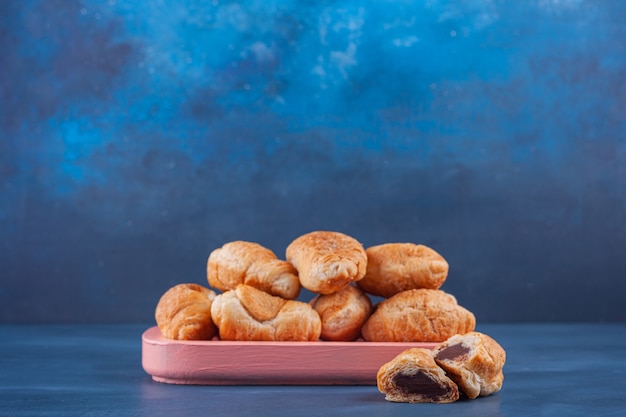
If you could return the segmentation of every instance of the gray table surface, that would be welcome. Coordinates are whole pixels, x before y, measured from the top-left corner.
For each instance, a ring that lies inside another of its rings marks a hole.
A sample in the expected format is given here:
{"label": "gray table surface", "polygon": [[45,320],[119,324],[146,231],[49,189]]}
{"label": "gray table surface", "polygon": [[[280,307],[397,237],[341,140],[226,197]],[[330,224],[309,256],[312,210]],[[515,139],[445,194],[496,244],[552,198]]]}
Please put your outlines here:
{"label": "gray table surface", "polygon": [[436,416],[626,416],[626,324],[494,324],[479,326],[477,330],[490,334],[508,351],[503,390],[493,396],[447,404],[407,404],[387,402],[375,386],[180,386],[154,383],[141,367],[141,334],[149,325],[40,325],[26,326],[0,325],[0,416],[256,416]]}

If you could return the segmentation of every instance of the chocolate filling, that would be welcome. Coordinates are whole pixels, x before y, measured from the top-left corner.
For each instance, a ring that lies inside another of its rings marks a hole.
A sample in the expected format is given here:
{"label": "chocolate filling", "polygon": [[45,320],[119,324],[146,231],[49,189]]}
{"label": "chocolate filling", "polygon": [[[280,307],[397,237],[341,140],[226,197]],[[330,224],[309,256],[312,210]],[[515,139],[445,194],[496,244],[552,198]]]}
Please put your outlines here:
{"label": "chocolate filling", "polygon": [[461,357],[469,353],[470,348],[466,347],[461,344],[455,344],[457,345],[452,345],[445,348],[440,351],[436,354],[436,359],[443,360],[453,360]]}
{"label": "chocolate filling", "polygon": [[433,400],[436,400],[448,394],[449,390],[448,386],[443,386],[426,374],[418,371],[416,374],[406,374],[400,373],[395,375],[393,381],[399,390],[406,394],[418,394]]}

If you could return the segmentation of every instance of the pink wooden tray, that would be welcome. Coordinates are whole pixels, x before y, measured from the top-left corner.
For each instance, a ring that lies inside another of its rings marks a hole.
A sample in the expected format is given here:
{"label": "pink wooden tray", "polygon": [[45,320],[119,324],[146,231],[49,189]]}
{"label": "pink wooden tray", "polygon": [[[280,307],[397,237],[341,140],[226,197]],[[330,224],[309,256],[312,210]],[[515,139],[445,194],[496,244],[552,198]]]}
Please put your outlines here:
{"label": "pink wooden tray", "polygon": [[437,343],[385,343],[360,341],[350,342],[240,342],[213,340],[209,341],[180,341],[165,339],[161,334],[157,326],[146,329],[142,336],[142,364],[145,371],[157,382],[176,384],[217,385],[376,385],[376,375],[379,368],[402,351],[411,347],[433,348]]}

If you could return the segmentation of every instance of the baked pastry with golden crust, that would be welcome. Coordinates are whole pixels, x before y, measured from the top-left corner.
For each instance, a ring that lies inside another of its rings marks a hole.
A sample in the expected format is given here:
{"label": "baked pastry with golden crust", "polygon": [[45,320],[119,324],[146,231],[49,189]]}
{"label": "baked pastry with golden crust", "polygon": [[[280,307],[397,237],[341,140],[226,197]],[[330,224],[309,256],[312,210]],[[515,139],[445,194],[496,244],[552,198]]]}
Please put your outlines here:
{"label": "baked pastry with golden crust", "polygon": [[422,288],[433,289],[439,289],[447,278],[449,267],[448,263],[439,253],[424,245],[409,243],[388,243],[367,248],[367,269],[364,278],[358,281],[357,285],[366,292],[370,294],[387,298],[405,290]]}
{"label": "baked pastry with golden crust", "polygon": [[321,338],[330,341],[353,341],[360,337],[361,328],[371,313],[372,309],[372,303],[368,296],[361,290],[353,285],[349,285],[338,291],[330,294],[316,296],[311,302],[312,307],[316,310],[320,317],[322,323]]}
{"label": "baked pastry with golden crust", "polygon": [[232,241],[211,252],[207,262],[207,277],[209,285],[221,291],[226,291],[234,289],[240,284],[244,284],[252,286],[273,295],[279,296],[286,299],[296,299],[300,291],[300,284],[296,269],[287,261],[279,260],[271,250],[257,243],[242,241]]}
{"label": "baked pastry with golden crust", "polygon": [[315,341],[319,339],[321,332],[321,321],[317,312],[307,303],[276,297],[248,285],[240,284],[234,289],[218,295],[213,302],[211,309],[212,318],[219,329],[219,335],[221,340],[252,341]]}
{"label": "baked pastry with golden crust", "polygon": [[198,284],[184,283],[170,288],[161,296],[155,310],[155,319],[163,337],[170,339],[183,340],[211,340],[218,332],[211,318],[211,305],[216,296],[215,292]]}
{"label": "baked pastry with golden crust", "polygon": [[476,323],[475,316],[468,310],[458,305],[455,297],[441,290],[415,289],[401,292],[379,303],[370,317],[362,328],[362,336],[366,341],[379,342],[441,342],[456,334],[463,334],[474,330]]}
{"label": "baked pastry with golden crust", "polygon": [[402,352],[389,362],[381,366],[377,374],[377,384],[379,391],[386,395],[385,400],[396,402],[421,403],[450,403],[459,400],[459,391],[457,386],[434,361],[430,350],[418,348],[412,348]]}
{"label": "baked pastry with golden crust", "polygon": [[436,362],[459,387],[468,398],[473,399],[479,396],[488,396],[500,390],[504,379],[503,370],[506,359],[506,352],[497,342],[488,335],[478,332],[472,332],[462,335],[454,335],[438,346],[432,352]]}
{"label": "baked pastry with golden crust", "polygon": [[286,249],[286,259],[294,265],[298,272],[301,285],[310,291],[321,294],[328,294],[338,291],[352,282],[358,281],[366,274],[367,256],[363,247],[357,240],[340,232],[326,231],[315,231],[296,238]]}

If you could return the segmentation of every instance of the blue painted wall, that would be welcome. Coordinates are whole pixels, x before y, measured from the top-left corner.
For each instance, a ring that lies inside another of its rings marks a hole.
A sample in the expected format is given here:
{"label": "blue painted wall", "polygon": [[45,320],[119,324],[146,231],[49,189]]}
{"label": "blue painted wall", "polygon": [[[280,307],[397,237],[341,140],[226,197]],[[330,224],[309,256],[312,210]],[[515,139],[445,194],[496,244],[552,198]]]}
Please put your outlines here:
{"label": "blue painted wall", "polygon": [[625,321],[626,281],[626,2],[605,0],[297,2],[281,1],[122,1],[30,0],[0,2],[0,322],[150,322],[157,299],[169,286],[182,282],[206,283],[205,262],[210,251],[228,241],[240,239],[260,242],[283,257],[286,245],[300,234],[319,229],[340,230],[368,245],[406,240],[431,246],[447,258],[452,269],[444,287],[483,321]]}

